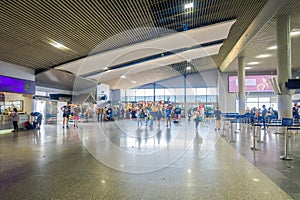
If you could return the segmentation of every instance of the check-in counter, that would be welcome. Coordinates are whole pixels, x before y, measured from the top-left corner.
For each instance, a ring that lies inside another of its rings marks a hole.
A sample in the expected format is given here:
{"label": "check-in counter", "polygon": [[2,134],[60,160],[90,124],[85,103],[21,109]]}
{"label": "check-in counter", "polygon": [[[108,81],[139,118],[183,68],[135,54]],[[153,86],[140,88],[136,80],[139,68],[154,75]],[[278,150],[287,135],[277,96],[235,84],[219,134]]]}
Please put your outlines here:
{"label": "check-in counter", "polygon": [[[0,115],[0,130],[11,129],[13,129],[13,124],[12,117],[9,115]],[[19,129],[25,129],[24,122],[29,121],[30,119],[30,115],[26,114],[19,114],[19,121],[18,126],[19,124]]]}

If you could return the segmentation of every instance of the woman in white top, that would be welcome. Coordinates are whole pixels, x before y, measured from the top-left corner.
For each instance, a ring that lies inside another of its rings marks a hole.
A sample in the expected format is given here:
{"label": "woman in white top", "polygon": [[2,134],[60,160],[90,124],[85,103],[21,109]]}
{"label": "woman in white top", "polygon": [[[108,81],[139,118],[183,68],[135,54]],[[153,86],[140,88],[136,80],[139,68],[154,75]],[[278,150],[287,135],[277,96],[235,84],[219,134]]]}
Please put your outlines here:
{"label": "woman in white top", "polygon": [[11,116],[13,119],[13,124],[14,130],[11,132],[18,132],[18,124],[19,116],[18,112],[16,108],[13,108],[13,113],[12,111]]}

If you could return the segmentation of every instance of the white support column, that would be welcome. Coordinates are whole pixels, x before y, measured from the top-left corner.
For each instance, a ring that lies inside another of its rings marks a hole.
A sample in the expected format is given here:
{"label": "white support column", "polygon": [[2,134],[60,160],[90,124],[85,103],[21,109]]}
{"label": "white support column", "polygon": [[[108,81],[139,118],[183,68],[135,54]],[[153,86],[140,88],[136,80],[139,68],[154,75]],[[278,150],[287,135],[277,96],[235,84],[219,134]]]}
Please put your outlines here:
{"label": "white support column", "polygon": [[239,100],[238,98],[239,112],[240,114],[244,114],[245,112],[245,59],[242,55],[242,57],[238,57],[238,87],[239,91],[238,94]]}
{"label": "white support column", "polygon": [[277,17],[277,52],[278,64],[277,68],[278,80],[279,87],[281,88],[281,93],[278,97],[279,118],[292,118],[292,113],[291,109],[292,105],[292,99],[290,91],[285,87],[285,81],[286,83],[290,77],[291,79],[291,51],[290,28],[290,19],[289,15],[282,15]]}

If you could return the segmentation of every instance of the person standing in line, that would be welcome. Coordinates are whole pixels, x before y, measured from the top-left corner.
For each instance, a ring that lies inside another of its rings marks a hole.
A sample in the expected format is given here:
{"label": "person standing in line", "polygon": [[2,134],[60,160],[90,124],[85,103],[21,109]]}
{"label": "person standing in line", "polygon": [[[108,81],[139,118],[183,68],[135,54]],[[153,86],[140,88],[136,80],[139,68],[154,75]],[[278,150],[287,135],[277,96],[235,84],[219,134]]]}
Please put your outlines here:
{"label": "person standing in line", "polygon": [[12,122],[13,120],[13,124],[14,130],[11,132],[18,132],[18,126],[19,114],[16,108],[13,108],[13,112],[11,114],[12,119],[13,118]]}
{"label": "person standing in line", "polygon": [[42,119],[43,115],[41,113],[37,112],[33,112],[32,111],[31,116],[36,117],[36,128],[35,126],[36,130],[40,130],[41,122],[42,124]]}
{"label": "person standing in line", "polygon": [[216,109],[214,112],[215,119],[216,121],[215,120],[216,124],[215,131],[216,131],[221,129],[221,122],[220,124],[221,116],[222,113],[219,109],[219,107],[216,107]]}
{"label": "person standing in line", "polygon": [[67,127],[66,128],[68,129],[69,128],[68,124],[69,120],[69,116],[71,113],[71,109],[69,105],[68,106],[68,102],[67,105],[66,105],[62,107],[61,108],[61,109],[63,113],[63,128]]}
{"label": "person standing in line", "polygon": [[263,105],[262,108],[262,112],[261,113],[263,122],[263,126],[264,128],[263,129],[267,128],[266,127],[266,120],[267,112],[268,112],[265,105]]}

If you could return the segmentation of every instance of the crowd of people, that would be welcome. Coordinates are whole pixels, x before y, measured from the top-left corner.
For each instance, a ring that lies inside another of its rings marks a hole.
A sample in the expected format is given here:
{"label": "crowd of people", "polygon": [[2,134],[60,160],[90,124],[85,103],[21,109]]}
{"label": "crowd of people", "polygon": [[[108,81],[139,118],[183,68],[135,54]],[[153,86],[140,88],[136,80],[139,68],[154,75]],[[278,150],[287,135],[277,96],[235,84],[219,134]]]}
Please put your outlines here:
{"label": "crowd of people", "polygon": [[[221,129],[221,121],[222,113],[217,106],[212,113],[208,115],[208,112],[205,112],[203,105],[189,109],[186,115],[184,110],[180,109],[178,106],[171,104],[166,104],[158,102],[148,104],[138,104],[126,108],[124,107],[112,107],[108,106],[104,107],[97,107],[96,112],[97,120],[98,122],[119,120],[122,119],[128,119],[137,120],[137,127],[146,126],[152,126],[154,121],[156,121],[157,126],[161,126],[161,121],[165,121],[165,127],[171,127],[172,123],[180,122],[182,118],[188,117],[188,121],[194,120],[196,130],[200,123],[206,122],[205,121],[208,116],[215,118],[215,130],[217,131]],[[84,115],[88,115],[89,111],[85,108],[75,105],[67,104],[61,108],[63,119],[63,128],[69,128],[69,121],[72,121],[74,128],[78,128],[78,121],[84,118]],[[278,112],[272,107],[267,108],[264,104],[261,108],[254,107],[250,109],[246,108],[244,115],[248,115],[255,121],[263,122],[265,129],[265,123],[269,122],[273,119],[278,119]],[[43,115],[38,112],[33,112],[30,114],[33,118],[33,124],[30,128],[25,125],[26,128],[39,130],[42,123]],[[17,132],[19,128],[18,123],[19,114],[17,109],[13,108],[11,115],[13,123],[13,132]],[[292,110],[293,119],[299,122],[300,112],[299,105],[295,104],[294,105],[291,110]]]}
{"label": "crowd of people", "polygon": [[[166,104],[158,102],[148,104],[138,104],[127,108],[123,107],[119,108],[119,107],[110,108],[112,107],[101,107],[97,108],[97,118],[98,122],[107,121],[111,121],[123,119],[131,119],[137,121],[137,127],[146,126],[152,126],[154,121],[156,122],[157,126],[161,126],[161,123],[163,120],[166,127],[171,127],[172,123],[180,123],[181,119],[186,117],[185,111],[176,105],[170,103]],[[209,113],[204,111],[204,105],[200,105],[196,107],[190,108],[187,112],[188,121],[193,121],[195,124],[196,130],[200,123],[205,122],[206,118],[215,116],[217,124],[216,129],[220,129],[221,112],[218,107],[215,112]]]}

